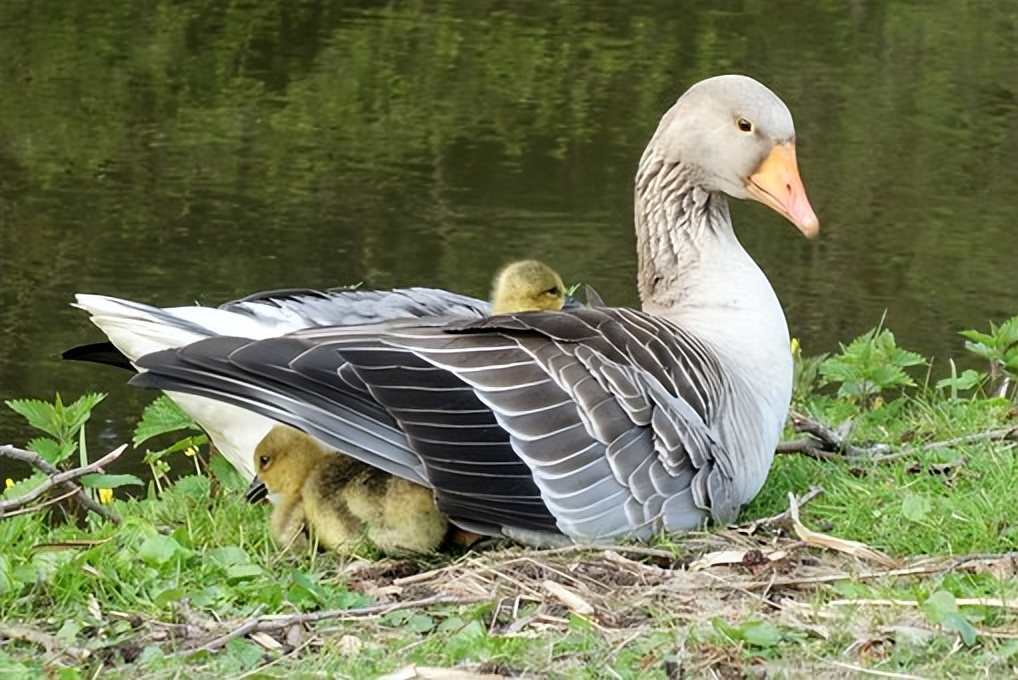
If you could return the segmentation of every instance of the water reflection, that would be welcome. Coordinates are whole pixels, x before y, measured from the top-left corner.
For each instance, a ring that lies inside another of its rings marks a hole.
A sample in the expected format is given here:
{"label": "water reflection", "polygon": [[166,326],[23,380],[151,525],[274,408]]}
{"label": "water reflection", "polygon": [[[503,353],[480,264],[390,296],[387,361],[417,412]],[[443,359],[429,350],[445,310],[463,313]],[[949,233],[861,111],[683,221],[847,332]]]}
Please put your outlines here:
{"label": "water reflection", "polygon": [[[0,190],[4,222],[0,255],[0,397],[48,397],[97,389],[113,392],[102,429],[110,440],[122,438],[149,395],[122,387],[123,376],[98,367],[62,366],[55,358],[62,348],[99,335],[68,303],[76,291],[101,292],[158,303],[217,302],[267,288],[365,283],[380,287],[422,283],[484,296],[495,266],[512,258],[539,254],[571,281],[591,281],[612,303],[636,305],[631,198],[635,162],[661,114],[688,83],[719,72],[738,71],[759,77],[789,102],[798,123],[800,166],[822,224],[822,240],[812,245],[760,206],[733,206],[740,237],[769,273],[807,352],[826,351],[875,325],[884,311],[903,345],[945,358],[962,352],[957,330],[1014,314],[1018,203],[1015,7],[1010,3],[835,1],[725,4],[580,2],[304,3],[39,3],[11,0],[0,6]],[[0,412],[0,439],[22,441],[28,436],[12,413]]]}

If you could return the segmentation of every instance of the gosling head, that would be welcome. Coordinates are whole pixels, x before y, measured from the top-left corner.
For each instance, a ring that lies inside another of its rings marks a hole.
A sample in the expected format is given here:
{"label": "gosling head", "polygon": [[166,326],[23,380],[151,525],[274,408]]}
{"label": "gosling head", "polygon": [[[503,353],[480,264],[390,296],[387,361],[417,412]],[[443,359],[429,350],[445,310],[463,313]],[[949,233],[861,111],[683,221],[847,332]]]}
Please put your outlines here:
{"label": "gosling head", "polygon": [[256,474],[264,483],[269,492],[286,496],[298,494],[312,470],[329,455],[317,440],[302,432],[284,425],[276,425],[256,446],[254,456],[254,465]]}
{"label": "gosling head", "polygon": [[536,260],[524,260],[511,263],[502,269],[496,277],[492,294],[492,314],[502,314],[529,311],[557,311],[563,308],[565,301],[565,287],[559,275],[550,267]]}

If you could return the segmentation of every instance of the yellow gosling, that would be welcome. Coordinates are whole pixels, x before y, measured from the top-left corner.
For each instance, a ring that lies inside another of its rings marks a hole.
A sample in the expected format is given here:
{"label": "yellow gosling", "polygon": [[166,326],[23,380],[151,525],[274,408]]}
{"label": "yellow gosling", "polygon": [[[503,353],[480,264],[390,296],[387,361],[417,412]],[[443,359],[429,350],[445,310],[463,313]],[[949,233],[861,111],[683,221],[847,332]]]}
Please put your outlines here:
{"label": "yellow gosling", "polygon": [[437,549],[448,530],[448,520],[437,508],[432,490],[377,470],[372,469],[359,475],[344,488],[343,496],[351,513],[364,521],[369,539],[383,553],[411,552],[429,552]]}
{"label": "yellow gosling", "polygon": [[282,546],[305,547],[304,526],[314,533],[322,547],[344,554],[351,552],[365,535],[383,553],[433,551],[439,546],[448,528],[447,519],[436,507],[433,495],[429,489],[396,477],[329,449],[312,437],[288,426],[278,425],[255,447],[255,470],[270,492],[279,496],[270,521],[270,529],[275,540]]}
{"label": "yellow gosling", "polygon": [[560,276],[551,268],[538,260],[524,260],[510,263],[498,273],[495,279],[492,294],[492,314],[502,314],[529,311],[558,311],[563,308],[565,301],[565,287]]}
{"label": "yellow gosling", "polygon": [[341,550],[345,547],[352,547],[362,536],[361,522],[351,515],[337,495],[336,502],[331,502],[327,484],[341,485],[368,466],[328,450],[315,439],[291,427],[277,424],[255,448],[254,462],[256,473],[271,493],[278,496],[270,521],[270,531],[278,544],[284,547],[304,548],[307,544],[303,534],[306,527],[315,532],[320,544],[330,549]]}

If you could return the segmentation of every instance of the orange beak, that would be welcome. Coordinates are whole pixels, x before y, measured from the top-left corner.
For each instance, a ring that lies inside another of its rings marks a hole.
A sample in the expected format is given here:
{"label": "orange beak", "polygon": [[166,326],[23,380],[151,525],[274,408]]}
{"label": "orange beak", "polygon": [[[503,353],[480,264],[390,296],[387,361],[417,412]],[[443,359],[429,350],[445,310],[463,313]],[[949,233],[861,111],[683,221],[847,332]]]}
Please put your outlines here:
{"label": "orange beak", "polygon": [[819,223],[807,197],[798,171],[794,143],[777,144],[746,182],[746,188],[758,201],[768,206],[791,221],[807,238],[814,238],[818,234]]}

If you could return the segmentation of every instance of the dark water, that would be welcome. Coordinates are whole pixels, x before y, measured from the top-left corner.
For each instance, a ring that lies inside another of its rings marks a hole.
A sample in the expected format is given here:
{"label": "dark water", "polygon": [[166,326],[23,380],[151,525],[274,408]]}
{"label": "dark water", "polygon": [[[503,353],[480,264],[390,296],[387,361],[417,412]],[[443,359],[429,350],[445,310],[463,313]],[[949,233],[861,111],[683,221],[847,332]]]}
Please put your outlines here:
{"label": "dark water", "polygon": [[[536,254],[556,267],[568,282],[590,281],[611,303],[637,305],[631,206],[635,163],[661,115],[688,84],[717,73],[740,72],[758,77],[786,100],[796,118],[802,174],[821,222],[821,240],[808,244],[791,226],[758,205],[733,208],[740,237],[769,274],[807,353],[829,351],[875,325],[884,313],[902,345],[944,359],[964,353],[957,331],[1016,313],[1018,246],[1018,7],[1010,0],[767,2],[402,2],[41,2],[6,0],[0,6],[0,398],[75,396],[88,389],[111,392],[92,434],[104,446],[121,442],[150,395],[124,386],[126,375],[105,367],[60,364],[60,350],[101,336],[69,302],[76,291],[105,293],[162,304],[216,303],[267,288],[332,286],[363,281],[369,286],[434,285],[485,297],[495,267],[512,258]],[[0,414],[0,440],[22,443],[29,434],[6,408]]]}

